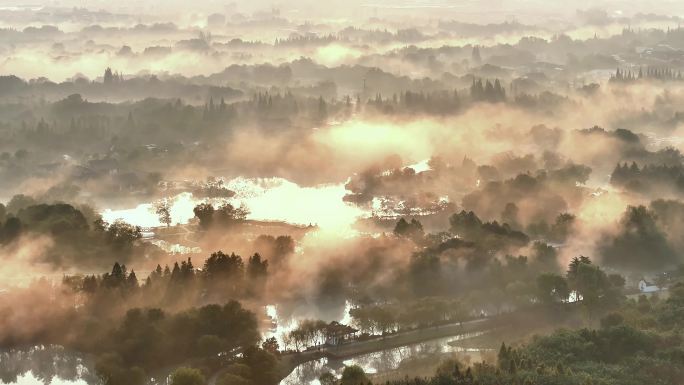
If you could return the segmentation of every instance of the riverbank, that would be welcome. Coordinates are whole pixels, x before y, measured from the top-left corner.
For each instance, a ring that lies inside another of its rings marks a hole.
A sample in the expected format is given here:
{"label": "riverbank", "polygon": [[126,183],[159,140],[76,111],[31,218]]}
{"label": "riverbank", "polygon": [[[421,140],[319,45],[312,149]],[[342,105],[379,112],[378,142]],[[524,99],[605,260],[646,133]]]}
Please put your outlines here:
{"label": "riverbank", "polygon": [[410,345],[448,337],[460,336],[464,339],[470,338],[483,334],[496,325],[493,319],[485,318],[464,322],[447,324],[433,327],[407,331],[360,341],[356,341],[336,346],[322,346],[316,349],[302,352],[283,354],[280,360],[281,372],[281,381],[292,373],[298,366],[307,362],[325,358],[334,361],[338,361],[362,355]]}
{"label": "riverbank", "polygon": [[484,332],[493,326],[494,319],[485,318],[464,322],[455,323],[421,329],[407,331],[368,340],[354,342],[337,346],[327,347],[325,350],[326,355],[332,359],[343,359],[363,354],[370,353],[421,342],[440,338],[461,335],[476,334]]}

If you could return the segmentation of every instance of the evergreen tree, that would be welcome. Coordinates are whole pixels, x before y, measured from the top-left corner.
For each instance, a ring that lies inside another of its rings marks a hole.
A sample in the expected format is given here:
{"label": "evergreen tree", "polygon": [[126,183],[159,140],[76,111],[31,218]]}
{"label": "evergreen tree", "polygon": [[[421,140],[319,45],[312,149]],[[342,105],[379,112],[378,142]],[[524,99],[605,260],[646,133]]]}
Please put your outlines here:
{"label": "evergreen tree", "polygon": [[268,261],[264,260],[262,261],[261,255],[259,253],[255,253],[251,258],[250,256],[247,266],[247,272],[248,276],[252,279],[257,279],[265,277],[267,275],[268,265]]}
{"label": "evergreen tree", "polygon": [[320,96],[318,102],[318,108],[317,112],[318,114],[318,119],[323,120],[327,119],[328,113],[327,107],[327,103],[325,101],[322,96]]}
{"label": "evergreen tree", "polygon": [[135,270],[132,270],[127,279],[128,287],[131,288],[138,288],[139,285],[137,277],[134,271]]}
{"label": "evergreen tree", "polygon": [[105,70],[103,80],[104,84],[110,84],[114,82],[114,76],[111,68],[109,67],[108,66]]}
{"label": "evergreen tree", "polygon": [[481,60],[482,62],[479,46],[474,46],[472,50],[471,58],[474,64],[477,65],[481,64]]}

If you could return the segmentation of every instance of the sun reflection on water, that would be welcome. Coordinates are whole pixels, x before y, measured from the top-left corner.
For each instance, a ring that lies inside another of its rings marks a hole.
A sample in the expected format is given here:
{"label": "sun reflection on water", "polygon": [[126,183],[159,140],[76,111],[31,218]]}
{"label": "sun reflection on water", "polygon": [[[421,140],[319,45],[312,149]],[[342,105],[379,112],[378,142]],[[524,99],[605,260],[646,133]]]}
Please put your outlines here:
{"label": "sun reflection on water", "polygon": [[[351,231],[352,224],[360,217],[367,214],[364,210],[346,203],[342,199],[346,193],[344,183],[304,187],[282,178],[245,178],[239,177],[226,182],[226,187],[236,192],[235,196],[228,198],[221,198],[210,200],[215,204],[226,202],[236,205],[245,205],[250,211],[248,219],[258,220],[279,221],[303,225],[318,225],[322,230],[340,232]],[[153,208],[153,203],[142,203],[134,208],[118,210],[105,209],[101,214],[105,221],[112,222],[118,219],[143,227],[157,227],[162,226]],[[172,224],[185,224],[194,217],[193,208],[199,203],[205,200],[194,197],[192,193],[184,192],[171,198],[171,210]]]}

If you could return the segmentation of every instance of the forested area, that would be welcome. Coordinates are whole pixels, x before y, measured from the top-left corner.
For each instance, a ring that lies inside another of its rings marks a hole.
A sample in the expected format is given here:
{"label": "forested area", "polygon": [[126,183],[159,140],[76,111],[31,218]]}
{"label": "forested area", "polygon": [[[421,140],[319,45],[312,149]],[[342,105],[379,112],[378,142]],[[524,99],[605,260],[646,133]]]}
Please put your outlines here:
{"label": "forested area", "polygon": [[0,8],[0,273],[0,380],[7,385],[440,385],[635,384],[681,385],[684,377],[684,108],[684,6],[676,2],[459,2],[374,1],[314,2],[307,0],[238,2],[125,0],[96,6],[76,0],[24,2],[8,0]]}

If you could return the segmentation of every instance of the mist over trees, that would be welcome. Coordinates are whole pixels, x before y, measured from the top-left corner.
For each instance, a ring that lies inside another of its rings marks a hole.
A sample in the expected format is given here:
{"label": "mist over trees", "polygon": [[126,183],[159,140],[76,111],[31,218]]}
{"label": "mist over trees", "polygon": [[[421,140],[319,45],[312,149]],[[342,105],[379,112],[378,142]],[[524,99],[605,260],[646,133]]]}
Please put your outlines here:
{"label": "mist over trees", "polygon": [[265,0],[231,3],[128,0],[97,6],[66,0],[52,4],[0,6],[0,285],[0,379],[6,383],[80,381],[90,384],[269,385],[634,384],[679,385],[684,374],[682,333],[684,262],[684,110],[682,4],[668,2],[527,3],[500,1],[494,13],[484,3],[441,4],[290,1],[279,5]]}

